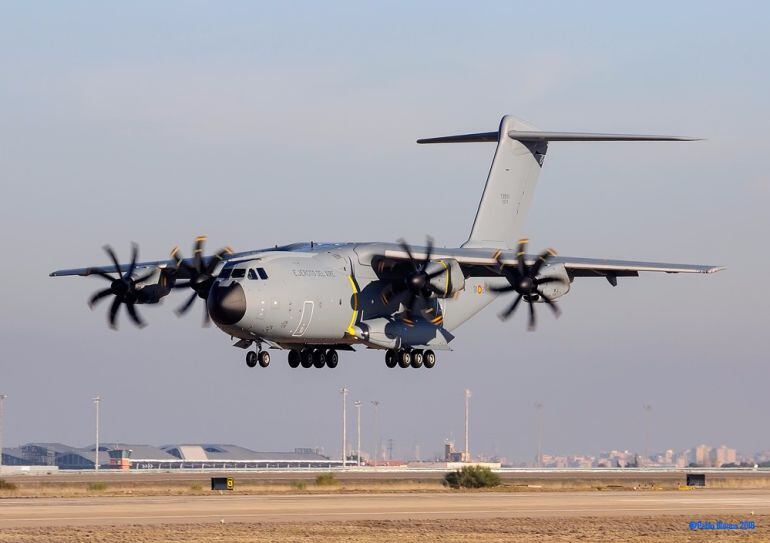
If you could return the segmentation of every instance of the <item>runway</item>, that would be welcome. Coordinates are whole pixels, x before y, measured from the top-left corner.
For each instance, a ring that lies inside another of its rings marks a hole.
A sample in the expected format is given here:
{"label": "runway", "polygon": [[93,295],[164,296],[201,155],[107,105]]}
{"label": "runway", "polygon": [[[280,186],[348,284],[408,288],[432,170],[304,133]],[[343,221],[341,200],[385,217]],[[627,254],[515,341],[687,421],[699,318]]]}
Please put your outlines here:
{"label": "runway", "polygon": [[521,492],[350,494],[298,495],[284,496],[234,495],[109,498],[58,498],[0,499],[0,529],[43,526],[52,527],[95,525],[153,525],[183,523],[242,522],[274,522],[426,519],[467,519],[537,517],[553,517],[691,515],[695,516],[730,514],[749,518],[753,514],[770,514],[770,490],[708,490],[691,491],[601,492]]}

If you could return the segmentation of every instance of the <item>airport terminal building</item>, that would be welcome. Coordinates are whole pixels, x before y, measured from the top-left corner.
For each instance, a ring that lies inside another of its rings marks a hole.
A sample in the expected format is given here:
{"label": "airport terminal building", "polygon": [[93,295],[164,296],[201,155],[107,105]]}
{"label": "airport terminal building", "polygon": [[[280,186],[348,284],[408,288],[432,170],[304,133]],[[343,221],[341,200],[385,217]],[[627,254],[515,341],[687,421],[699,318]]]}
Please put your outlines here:
{"label": "airport terminal building", "polygon": [[[110,443],[99,446],[99,465],[101,469],[134,470],[155,469],[322,469],[341,466],[341,460],[331,459],[314,449],[297,449],[293,452],[258,452],[237,445],[227,444],[175,444],[158,447],[142,444]],[[64,470],[94,469],[96,455],[94,446],[79,448],[60,443],[29,443],[15,448],[4,448],[2,452],[2,466],[49,466]]]}

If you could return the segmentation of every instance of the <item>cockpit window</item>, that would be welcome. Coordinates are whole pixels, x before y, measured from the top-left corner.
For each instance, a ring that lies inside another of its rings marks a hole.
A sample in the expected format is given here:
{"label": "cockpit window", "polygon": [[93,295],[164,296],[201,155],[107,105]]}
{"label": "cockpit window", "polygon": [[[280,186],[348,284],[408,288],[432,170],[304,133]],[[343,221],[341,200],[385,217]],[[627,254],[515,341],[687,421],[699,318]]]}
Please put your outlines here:
{"label": "cockpit window", "polygon": [[258,278],[256,272],[253,270],[255,269],[249,269],[248,272],[248,279],[253,280],[257,280]]}
{"label": "cockpit window", "polygon": [[218,278],[222,279],[226,279],[229,278],[232,272],[232,268],[223,268],[219,274]]}
{"label": "cockpit window", "polygon": [[242,268],[237,268],[239,269],[234,269],[232,273],[232,278],[241,278],[245,277],[246,269]]}
{"label": "cockpit window", "polygon": [[259,267],[261,268],[257,268],[257,272],[258,272],[260,278],[264,280],[269,278],[265,270],[264,269],[264,268]]}

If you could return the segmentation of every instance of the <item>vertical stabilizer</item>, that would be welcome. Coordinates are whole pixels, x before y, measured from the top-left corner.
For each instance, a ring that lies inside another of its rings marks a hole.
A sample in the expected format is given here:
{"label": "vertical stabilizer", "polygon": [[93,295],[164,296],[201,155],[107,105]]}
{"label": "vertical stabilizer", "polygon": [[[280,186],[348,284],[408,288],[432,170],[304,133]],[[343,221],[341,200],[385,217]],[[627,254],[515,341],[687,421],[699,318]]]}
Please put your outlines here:
{"label": "vertical stabilizer", "polygon": [[517,141],[507,135],[512,131],[531,132],[536,130],[533,126],[512,116],[508,115],[502,118],[498,134],[496,150],[469,238],[462,246],[467,247],[488,247],[513,249],[521,233],[521,228],[531,204],[536,184],[547,149],[547,141]]}
{"label": "vertical stabilizer", "polygon": [[470,235],[463,247],[514,249],[521,234],[521,228],[531,204],[536,183],[547,151],[549,141],[570,142],[632,141],[692,141],[698,138],[676,136],[540,131],[520,119],[507,115],[502,118],[498,131],[429,138],[416,140],[420,144],[443,143],[498,142],[496,150]]}

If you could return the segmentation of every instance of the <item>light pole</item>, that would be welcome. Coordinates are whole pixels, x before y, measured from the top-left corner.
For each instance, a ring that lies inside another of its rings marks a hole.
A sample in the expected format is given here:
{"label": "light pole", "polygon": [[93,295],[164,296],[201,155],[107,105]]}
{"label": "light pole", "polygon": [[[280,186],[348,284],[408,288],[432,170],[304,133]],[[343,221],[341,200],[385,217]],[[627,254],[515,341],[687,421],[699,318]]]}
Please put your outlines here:
{"label": "light pole", "polygon": [[650,461],[649,450],[650,428],[650,420],[652,408],[651,404],[644,404],[643,409],[645,413],[645,454],[644,463],[646,464]]}
{"label": "light pole", "polygon": [[536,401],[534,405],[536,412],[537,440],[537,452],[536,467],[542,468],[542,411],[543,405],[540,401]]}
{"label": "light pole", "polygon": [[374,399],[371,403],[374,409],[375,428],[376,436],[376,448],[374,456],[374,465],[376,469],[378,463],[378,459],[381,448],[380,426],[379,423],[379,409],[380,401]]}
{"label": "light pole", "polygon": [[354,403],[357,413],[357,466],[361,467],[361,407],[362,403],[360,400],[356,400]]}
{"label": "light pole", "polygon": [[92,400],[95,406],[95,453],[94,470],[97,471],[99,470],[99,437],[100,407],[101,397],[97,394]]}
{"label": "light pole", "polygon": [[340,391],[342,396],[342,465],[343,469],[346,468],[347,429],[346,422],[346,404],[347,396],[349,391],[347,387],[343,387]]}
{"label": "light pole", "polygon": [[2,463],[3,441],[2,439],[3,435],[3,414],[4,402],[7,397],[7,394],[0,394],[0,472],[2,472]]}
{"label": "light pole", "polygon": [[469,389],[465,389],[464,393],[465,395],[465,432],[464,455],[464,462],[470,462],[469,441],[469,401],[471,396],[471,392]]}

